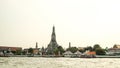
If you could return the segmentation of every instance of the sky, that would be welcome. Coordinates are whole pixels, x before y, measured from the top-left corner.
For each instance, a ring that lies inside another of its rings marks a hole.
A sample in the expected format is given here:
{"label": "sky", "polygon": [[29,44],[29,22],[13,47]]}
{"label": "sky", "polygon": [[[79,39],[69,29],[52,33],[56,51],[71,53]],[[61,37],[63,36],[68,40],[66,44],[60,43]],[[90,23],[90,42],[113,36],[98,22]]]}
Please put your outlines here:
{"label": "sky", "polygon": [[71,42],[71,46],[81,47],[92,46],[95,44],[100,44],[100,46],[104,48],[107,47],[113,47],[114,44],[120,44],[120,25],[119,27],[120,21],[120,1],[118,0],[0,0],[0,46],[10,46],[27,48],[31,47],[35,47],[35,43],[38,42],[38,47],[40,47],[41,49],[42,46],[47,47],[51,39],[52,27],[55,26],[57,43],[65,48],[67,48],[69,46],[69,42]]}

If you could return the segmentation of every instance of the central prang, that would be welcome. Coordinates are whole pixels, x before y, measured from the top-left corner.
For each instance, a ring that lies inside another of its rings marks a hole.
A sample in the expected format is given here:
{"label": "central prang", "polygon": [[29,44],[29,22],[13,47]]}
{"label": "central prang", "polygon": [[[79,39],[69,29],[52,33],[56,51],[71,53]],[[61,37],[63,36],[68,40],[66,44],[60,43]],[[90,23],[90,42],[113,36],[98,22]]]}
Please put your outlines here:
{"label": "central prang", "polygon": [[46,48],[46,53],[49,55],[54,55],[55,48],[56,49],[57,49],[59,45],[57,44],[56,40],[55,27],[53,25],[53,32],[52,30],[51,40],[49,44],[48,45],[47,50]]}

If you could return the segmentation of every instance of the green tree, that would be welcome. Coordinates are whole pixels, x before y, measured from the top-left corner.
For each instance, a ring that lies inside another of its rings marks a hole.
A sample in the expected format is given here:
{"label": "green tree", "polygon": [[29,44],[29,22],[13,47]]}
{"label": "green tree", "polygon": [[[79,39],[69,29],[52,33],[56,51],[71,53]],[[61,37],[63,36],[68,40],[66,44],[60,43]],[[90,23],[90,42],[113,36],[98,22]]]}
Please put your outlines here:
{"label": "green tree", "polygon": [[29,48],[28,51],[30,54],[33,54],[33,48]]}
{"label": "green tree", "polygon": [[24,51],[22,51],[22,54],[25,55],[27,53]]}
{"label": "green tree", "polygon": [[85,48],[84,50],[82,49],[80,50],[79,51],[79,52],[84,53],[85,52]]}
{"label": "green tree", "polygon": [[58,51],[59,51],[61,55],[65,52],[62,46],[60,46],[58,47]]}
{"label": "green tree", "polygon": [[90,46],[89,46],[85,48],[85,52],[86,50],[93,51],[93,48]]}
{"label": "green tree", "polygon": [[16,51],[10,51],[15,55],[16,53]]}
{"label": "green tree", "polygon": [[58,55],[58,53],[59,51],[57,47],[55,50],[54,48],[54,54],[57,55]]}
{"label": "green tree", "polygon": [[105,49],[97,48],[95,51],[97,55],[105,55],[106,53],[105,54]]}
{"label": "green tree", "polygon": [[93,49],[96,53],[98,55],[105,55],[106,54],[105,49],[101,48],[102,47],[98,44],[95,44],[93,47]]}
{"label": "green tree", "polygon": [[106,46],[105,51],[108,52],[108,47],[107,48]]}
{"label": "green tree", "polygon": [[72,51],[70,52],[74,53],[79,49],[75,47],[71,47],[66,50],[68,51]]}
{"label": "green tree", "polygon": [[93,49],[94,51],[99,48],[101,49],[100,45],[99,44],[95,44],[93,47]]}
{"label": "green tree", "polygon": [[22,51],[21,50],[17,50],[15,54],[17,55],[21,55]]}
{"label": "green tree", "polygon": [[63,50],[62,46],[58,46],[55,50],[54,48],[54,52],[57,56],[59,53],[59,51],[61,56],[64,52],[64,48]]}

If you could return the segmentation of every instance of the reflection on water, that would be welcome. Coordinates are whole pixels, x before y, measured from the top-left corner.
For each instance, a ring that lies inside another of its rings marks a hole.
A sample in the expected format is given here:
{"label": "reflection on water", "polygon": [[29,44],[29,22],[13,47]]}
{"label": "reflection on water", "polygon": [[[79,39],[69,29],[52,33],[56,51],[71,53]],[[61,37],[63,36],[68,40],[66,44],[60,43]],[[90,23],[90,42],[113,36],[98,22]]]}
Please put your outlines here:
{"label": "reflection on water", "polygon": [[0,68],[120,68],[120,59],[118,58],[50,58],[34,57],[0,57]]}

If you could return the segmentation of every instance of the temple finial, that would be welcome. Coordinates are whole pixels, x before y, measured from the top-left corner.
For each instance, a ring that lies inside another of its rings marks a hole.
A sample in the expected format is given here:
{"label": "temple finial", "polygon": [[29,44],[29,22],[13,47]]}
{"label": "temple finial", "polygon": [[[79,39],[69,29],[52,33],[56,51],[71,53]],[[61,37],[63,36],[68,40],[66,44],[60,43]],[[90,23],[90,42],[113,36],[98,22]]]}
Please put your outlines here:
{"label": "temple finial", "polygon": [[38,43],[36,41],[36,50],[38,47]]}
{"label": "temple finial", "polygon": [[55,26],[53,24],[53,33],[55,33]]}

